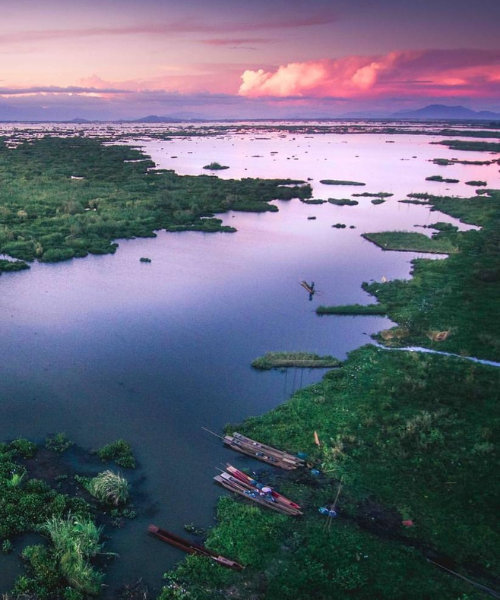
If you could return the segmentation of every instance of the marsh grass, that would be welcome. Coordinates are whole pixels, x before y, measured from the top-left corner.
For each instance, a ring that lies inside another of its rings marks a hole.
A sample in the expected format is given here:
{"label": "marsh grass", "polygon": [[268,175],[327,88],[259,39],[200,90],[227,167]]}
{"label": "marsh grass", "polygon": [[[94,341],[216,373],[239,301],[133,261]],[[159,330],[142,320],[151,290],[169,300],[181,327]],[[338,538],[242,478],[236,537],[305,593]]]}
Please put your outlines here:
{"label": "marsh grass", "polygon": [[126,504],[129,498],[129,485],[126,479],[120,475],[108,470],[99,474],[88,482],[86,486],[88,491],[92,495],[104,504],[110,504],[116,506],[122,504]]}

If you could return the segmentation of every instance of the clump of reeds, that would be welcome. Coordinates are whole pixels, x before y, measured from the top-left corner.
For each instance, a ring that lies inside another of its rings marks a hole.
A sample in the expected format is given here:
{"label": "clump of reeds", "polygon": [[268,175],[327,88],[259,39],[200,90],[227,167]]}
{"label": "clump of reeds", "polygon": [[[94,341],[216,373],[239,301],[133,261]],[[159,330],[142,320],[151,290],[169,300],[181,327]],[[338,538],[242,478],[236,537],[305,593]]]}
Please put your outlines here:
{"label": "clump of reeds", "polygon": [[96,498],[103,503],[117,505],[126,503],[129,497],[129,485],[127,481],[124,477],[109,470],[98,474],[95,478],[91,479],[87,486],[88,491]]}

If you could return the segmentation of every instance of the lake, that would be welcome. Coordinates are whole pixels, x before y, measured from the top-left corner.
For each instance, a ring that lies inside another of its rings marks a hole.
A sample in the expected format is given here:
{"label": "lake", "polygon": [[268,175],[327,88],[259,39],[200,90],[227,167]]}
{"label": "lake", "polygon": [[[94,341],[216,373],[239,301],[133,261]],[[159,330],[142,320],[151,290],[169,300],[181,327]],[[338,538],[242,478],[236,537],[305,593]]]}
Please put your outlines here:
{"label": "lake", "polygon": [[[174,168],[181,174],[202,174],[204,165],[214,160],[230,166],[220,177],[276,177],[311,178],[315,197],[349,198],[352,192],[393,192],[395,196],[377,207],[367,198],[359,198],[359,206],[307,205],[295,200],[277,203],[279,213],[249,214],[231,212],[223,215],[224,222],[239,229],[236,234],[158,233],[157,238],[120,241],[115,256],[96,256],[55,264],[34,264],[31,270],[0,277],[0,407],[0,440],[24,437],[42,442],[49,433],[64,432],[76,443],[91,449],[123,437],[131,443],[140,464],[135,480],[144,475],[145,481],[135,484],[143,511],[122,530],[113,530],[105,549],[120,553],[107,572],[110,586],[143,578],[154,588],[161,587],[161,575],[184,555],[145,535],[150,521],[182,534],[185,522],[209,527],[213,522],[215,500],[223,492],[211,482],[217,468],[229,460],[238,465],[256,465],[223,448],[219,440],[202,430],[203,426],[220,433],[225,424],[266,412],[287,399],[295,389],[318,381],[325,371],[254,372],[249,363],[269,350],[303,350],[345,358],[347,352],[369,342],[371,334],[392,325],[388,319],[371,317],[318,317],[313,311],[318,304],[366,303],[374,301],[360,289],[363,281],[408,277],[415,254],[385,252],[360,237],[360,233],[394,229],[415,230],[413,226],[442,221],[458,224],[456,220],[421,206],[397,203],[409,192],[422,191],[444,194],[450,185],[425,181],[425,177],[435,174],[462,179],[487,179],[490,187],[500,186],[496,168],[455,165],[443,169],[427,163],[430,158],[455,156],[447,148],[429,145],[428,136],[337,135],[298,136],[273,134],[270,140],[258,140],[253,136],[138,141],[161,168]],[[0,556],[0,591],[8,590],[18,569],[17,560]],[[326,178],[351,179],[368,183],[364,188],[325,186],[317,182]],[[299,280],[315,281],[318,292],[311,302]],[[472,195],[474,189],[459,183],[452,193]],[[463,151],[458,158],[486,160],[487,156]],[[348,225],[344,230],[331,227],[338,222]],[[140,257],[150,257],[151,264],[139,263]]]}

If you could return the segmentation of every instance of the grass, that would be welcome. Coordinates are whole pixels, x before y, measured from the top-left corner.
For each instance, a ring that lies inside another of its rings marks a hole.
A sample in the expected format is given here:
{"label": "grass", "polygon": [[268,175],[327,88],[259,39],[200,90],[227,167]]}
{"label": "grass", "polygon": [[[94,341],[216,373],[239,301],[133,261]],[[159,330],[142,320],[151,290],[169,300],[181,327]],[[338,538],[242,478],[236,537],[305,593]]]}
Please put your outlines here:
{"label": "grass", "polygon": [[103,503],[117,506],[121,504],[126,504],[129,498],[129,485],[126,479],[120,475],[108,470],[99,474],[90,480],[86,486],[89,493]]}
{"label": "grass", "polygon": [[320,180],[320,183],[324,185],[330,185],[351,186],[364,186],[367,184],[360,182],[344,180],[340,180],[326,179],[324,180]]}
{"label": "grass", "polygon": [[439,175],[436,175],[432,176],[426,177],[426,181],[442,182],[447,183],[459,183],[459,180],[457,179],[443,178],[443,177]]}
{"label": "grass", "polygon": [[286,368],[331,368],[340,366],[341,362],[333,356],[320,356],[316,354],[307,352],[267,352],[264,356],[254,360],[252,363],[252,367],[259,370],[266,370]]}
{"label": "grass", "polygon": [[225,166],[220,164],[217,162],[213,162],[209,164],[204,166],[203,169],[208,170],[213,170],[211,171],[220,170],[224,170],[229,169],[229,166]]}
{"label": "grass", "polygon": [[393,196],[395,194],[383,192],[374,193],[368,192],[364,192],[362,193],[353,193],[352,196],[355,197],[367,197],[384,198],[388,198]]}
{"label": "grass", "polygon": [[386,199],[385,201],[383,198],[376,198],[371,200],[371,203],[375,205],[379,205],[385,203]]}
{"label": "grass", "polygon": [[[182,177],[171,171],[150,171],[153,163],[133,147],[105,146],[96,140],[83,138],[45,138],[20,144],[16,149],[8,149],[0,142],[0,252],[23,261],[54,262],[94,254],[112,253],[117,250],[117,238],[153,237],[158,229],[173,231],[230,232],[235,230],[225,225],[213,215],[230,210],[253,211],[278,211],[277,207],[268,203],[274,199],[311,198],[310,185],[296,185],[286,180],[260,180],[256,179],[224,180],[212,176]],[[1,270],[15,270],[27,267],[23,264],[0,262]],[[76,181],[70,178],[76,173],[85,179]],[[126,161],[144,159],[137,162]]]}
{"label": "grass", "polygon": [[114,442],[110,443],[95,451],[102,462],[109,462],[114,461],[119,466],[126,468],[136,468],[136,462],[132,450],[131,445],[123,439],[119,439]]}
{"label": "grass", "polygon": [[483,187],[487,185],[487,183],[486,181],[476,180],[472,180],[464,183],[467,185],[468,185],[476,187]]}
{"label": "grass", "polygon": [[431,161],[435,164],[441,166],[447,166],[455,164],[470,165],[474,165],[478,166],[489,165],[495,161],[474,161],[462,160],[454,159],[436,158]]}
{"label": "grass", "polygon": [[500,143],[479,142],[459,140],[445,140],[435,143],[447,146],[453,150],[463,151],[467,151],[490,152],[495,153],[500,152]]}
{"label": "grass", "polygon": [[354,304],[350,305],[326,306],[321,305],[316,308],[316,313],[319,315],[326,315],[330,314],[337,315],[348,315],[352,316],[371,315],[378,315],[383,316],[387,314],[387,310],[386,307],[380,304],[373,304],[367,305]]}
{"label": "grass", "polygon": [[341,206],[354,206],[359,204],[359,202],[354,200],[348,199],[336,199],[330,198],[329,197],[328,202],[334,205]]}
{"label": "grass", "polygon": [[451,254],[459,252],[453,241],[445,234],[435,234],[431,239],[423,234],[414,232],[395,231],[393,232],[371,233],[362,234],[362,237],[375,244],[384,250],[390,250],[445,254]]}

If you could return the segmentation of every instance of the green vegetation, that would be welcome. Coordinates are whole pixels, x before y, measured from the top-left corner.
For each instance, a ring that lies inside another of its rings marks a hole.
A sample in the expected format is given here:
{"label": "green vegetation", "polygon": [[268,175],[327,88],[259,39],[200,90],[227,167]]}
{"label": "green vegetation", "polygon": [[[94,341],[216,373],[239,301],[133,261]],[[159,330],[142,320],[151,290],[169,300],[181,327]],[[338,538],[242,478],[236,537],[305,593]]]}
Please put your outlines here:
{"label": "green vegetation", "polygon": [[430,176],[426,178],[426,181],[431,181],[449,183],[459,183],[458,179],[443,178],[442,176],[438,175],[433,175],[435,176]]}
{"label": "green vegetation", "polygon": [[[304,472],[277,480],[280,491],[303,505],[305,514],[299,522],[226,497],[219,502],[217,527],[211,531],[206,545],[247,565],[242,574],[212,568],[204,558],[188,558],[169,578],[160,599],[182,598],[193,600],[224,598],[235,584],[243,598],[257,597],[264,600],[378,598],[414,600],[437,597],[481,599],[481,592],[451,577],[424,560],[451,557],[454,570],[492,587],[500,566],[497,550],[500,535],[495,525],[496,501],[500,486],[496,473],[498,466],[498,410],[500,373],[494,369],[472,364],[459,359],[413,353],[396,353],[370,346],[351,353],[343,368],[329,372],[321,383],[299,391],[290,401],[261,417],[249,419],[237,428],[247,436],[293,452],[305,452],[324,474],[318,480]],[[326,518],[318,513],[319,506],[331,505],[337,494],[340,478],[344,484],[336,507],[340,516],[328,527]],[[411,520],[415,527],[404,529],[402,520]],[[313,439],[315,430],[322,445],[318,447]]]}
{"label": "green vegetation", "polygon": [[[213,176],[181,177],[170,171],[150,170],[153,163],[132,147],[103,146],[99,141],[85,138],[45,138],[20,144],[16,149],[9,149],[0,142],[0,252],[23,261],[40,260],[50,262],[85,256],[89,253],[102,254],[115,252],[118,245],[112,241],[119,238],[152,237],[159,228],[174,231],[192,230],[210,232],[235,230],[213,217],[214,213],[230,210],[257,211],[277,211],[277,207],[268,203],[273,199],[310,198],[310,185],[295,185],[287,180],[223,180]],[[20,263],[16,267],[0,262],[2,270],[27,268]],[[70,179],[76,173],[85,178],[81,180]]]}
{"label": "green vegetation", "polygon": [[476,180],[470,180],[472,181],[465,182],[467,186],[468,185],[476,187],[483,187],[487,185],[487,183],[486,181]]}
{"label": "green vegetation", "polygon": [[229,166],[225,166],[220,164],[217,162],[213,162],[209,164],[204,166],[203,169],[208,170],[224,170],[229,169]]}
{"label": "green vegetation", "polygon": [[333,356],[320,356],[316,354],[307,352],[268,352],[263,356],[253,361],[252,365],[255,369],[264,370],[287,368],[293,367],[304,368],[331,368],[340,366],[341,362]]}
{"label": "green vegetation", "polygon": [[337,223],[331,226],[333,227],[331,228],[344,229],[347,227],[346,224],[341,223]]}
{"label": "green vegetation", "polygon": [[[57,559],[62,574],[71,586],[89,595],[96,595],[100,592],[104,576],[93,568],[89,561],[99,553],[102,547],[99,541],[102,531],[88,518],[74,516],[70,514],[65,517],[52,517],[39,529],[48,535],[54,547],[53,556]],[[46,551],[43,546],[34,546],[29,548],[29,553],[26,557],[32,564],[39,553],[43,555]]]}
{"label": "green vegetation", "polygon": [[392,231],[394,232],[372,233],[362,234],[362,237],[375,244],[384,250],[391,250],[415,252],[421,252],[445,254],[449,254],[456,253],[458,250],[453,241],[448,234],[443,234],[439,233],[430,238],[420,233],[400,231]]}
{"label": "green vegetation", "polygon": [[435,164],[442,166],[447,166],[455,164],[470,165],[474,165],[478,166],[489,165],[496,161],[477,161],[459,160],[455,158],[452,159],[436,158],[431,161]]}
{"label": "green vegetation", "polygon": [[334,205],[341,206],[354,206],[359,204],[359,202],[351,199],[336,199],[330,198],[329,197],[328,202]]}
{"label": "green vegetation", "polygon": [[340,180],[326,179],[324,180],[320,180],[320,183],[326,185],[333,185],[354,186],[364,186],[367,184],[360,182],[344,180]]}
{"label": "green vegetation", "polygon": [[380,304],[373,304],[367,305],[353,304],[351,305],[325,306],[321,305],[316,308],[316,313],[319,315],[333,314],[334,315],[347,315],[354,316],[367,315],[371,316],[376,315],[386,315],[387,311],[386,307]]}
{"label": "green vegetation", "polygon": [[95,477],[91,479],[85,487],[86,487],[90,494],[104,504],[111,504],[115,506],[127,503],[129,496],[129,485],[126,479],[120,475],[108,470],[99,474]]}
{"label": "green vegetation", "polygon": [[31,268],[26,262],[22,261],[11,261],[3,259],[0,259],[0,274],[3,272],[15,272]]}
{"label": "green vegetation", "polygon": [[64,452],[72,446],[73,442],[70,441],[65,433],[59,433],[51,437],[47,437],[46,440],[45,447],[56,452],[60,453]]}
{"label": "green vegetation", "polygon": [[375,198],[377,199],[372,199],[371,202],[372,204],[377,205],[385,203],[386,200],[385,200],[381,198]]}
{"label": "green vegetation", "polygon": [[145,257],[141,257],[140,260],[140,262],[145,263],[150,263],[153,261],[149,258]]}
{"label": "green vegetation", "polygon": [[352,196],[355,197],[369,197],[384,198],[388,198],[393,196],[395,194],[383,192],[373,193],[368,192],[364,192],[362,193],[353,193]]}
{"label": "green vegetation", "polygon": [[459,140],[445,140],[435,143],[447,146],[453,150],[465,151],[496,152],[500,152],[500,143],[478,142]]}
{"label": "green vegetation", "polygon": [[102,462],[109,462],[114,461],[119,466],[126,468],[135,468],[136,464],[130,444],[122,439],[119,440],[104,446],[96,451],[97,454]]}
{"label": "green vegetation", "polygon": [[326,203],[328,201],[321,199],[301,199],[301,202],[308,204],[314,205],[318,205]]}

